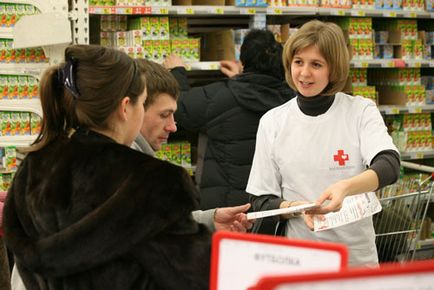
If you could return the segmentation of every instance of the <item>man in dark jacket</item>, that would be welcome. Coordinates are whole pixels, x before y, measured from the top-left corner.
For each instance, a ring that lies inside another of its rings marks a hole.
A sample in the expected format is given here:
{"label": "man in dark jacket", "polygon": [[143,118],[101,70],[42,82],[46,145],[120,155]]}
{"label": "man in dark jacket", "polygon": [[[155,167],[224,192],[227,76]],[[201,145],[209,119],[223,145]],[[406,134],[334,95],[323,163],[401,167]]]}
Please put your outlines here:
{"label": "man in dark jacket", "polygon": [[202,209],[240,205],[248,202],[248,195],[245,191],[255,148],[255,140],[259,120],[265,112],[290,100],[294,95],[293,91],[289,88],[284,80],[284,71],[281,58],[282,52],[282,45],[274,40],[274,36],[269,30],[252,30],[247,34],[241,47],[240,58],[243,69],[238,71],[238,67],[230,62],[221,62],[222,70],[229,78],[200,87],[190,88],[182,60],[178,57],[173,55],[168,57],[163,63],[166,68],[170,69],[180,85],[182,91],[178,103],[178,111],[174,114],[178,125],[190,131],[205,134],[207,138],[206,150],[203,159],[197,163],[203,162],[202,174],[200,182],[201,204]]}

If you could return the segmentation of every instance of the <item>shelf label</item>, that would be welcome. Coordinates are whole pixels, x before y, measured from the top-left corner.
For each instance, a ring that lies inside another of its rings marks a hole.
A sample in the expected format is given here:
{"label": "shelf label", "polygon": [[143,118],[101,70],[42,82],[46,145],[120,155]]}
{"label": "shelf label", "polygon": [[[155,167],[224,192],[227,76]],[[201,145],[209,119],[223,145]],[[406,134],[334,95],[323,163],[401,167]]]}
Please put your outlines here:
{"label": "shelf label", "polygon": [[219,69],[219,65],[214,63],[210,64],[210,65],[209,69],[212,70],[218,70]]}
{"label": "shelf label", "polygon": [[367,68],[369,65],[370,64],[366,61],[354,61],[354,67],[357,68]]}
{"label": "shelf label", "polygon": [[412,152],[411,154],[410,152],[410,157],[413,159],[424,159],[424,153],[422,152]]}
{"label": "shelf label", "polygon": [[354,10],[356,11],[351,11],[351,16],[365,16],[366,12],[365,14],[365,11],[361,10]]}
{"label": "shelf label", "polygon": [[331,10],[330,14],[332,15],[341,16],[345,16],[345,11],[343,10]]}
{"label": "shelf label", "polygon": [[148,6],[144,6],[142,7],[133,7],[132,10],[132,14],[136,15],[147,14],[152,14],[152,7]]}
{"label": "shelf label", "polygon": [[224,14],[224,8],[222,7],[214,7],[210,9],[209,12],[211,14]]}
{"label": "shelf label", "polygon": [[277,15],[281,15],[283,13],[282,8],[278,7],[268,7],[267,10],[267,14]]}
{"label": "shelf label", "polygon": [[391,61],[386,61],[381,63],[381,65],[382,67],[391,68],[395,67],[395,63],[392,59]]}
{"label": "shelf label", "polygon": [[383,16],[386,17],[397,17],[397,13],[394,11],[385,11],[384,13],[383,11]]}
{"label": "shelf label", "polygon": [[178,8],[177,13],[177,14],[190,15],[191,15],[195,13],[194,9],[191,7],[181,7],[183,8]]}
{"label": "shelf label", "polygon": [[[102,13],[105,14],[114,14],[116,13],[116,9],[113,7],[106,7],[102,8]],[[122,14],[121,12],[120,14]]]}
{"label": "shelf label", "polygon": [[396,107],[389,107],[391,108],[387,108],[385,111],[386,114],[389,115],[393,115],[398,114],[400,113],[400,109]]}
{"label": "shelf label", "polygon": [[410,18],[416,18],[417,17],[417,13],[415,12],[408,12],[410,13],[405,13],[404,16]]}
{"label": "shelf label", "polygon": [[256,9],[254,8],[244,8],[246,9],[242,9],[240,10],[240,14],[248,15],[252,15],[256,14]]}
{"label": "shelf label", "polygon": [[123,13],[118,13],[121,14],[132,14],[133,10],[131,7],[127,7],[129,8],[121,8],[123,11]]}
{"label": "shelf label", "polygon": [[161,14],[168,15],[169,13],[169,12],[168,8],[156,8],[155,11],[153,9],[152,12],[154,14]]}
{"label": "shelf label", "polygon": [[410,112],[408,113],[422,113],[422,108],[420,107],[409,107],[408,111]]}

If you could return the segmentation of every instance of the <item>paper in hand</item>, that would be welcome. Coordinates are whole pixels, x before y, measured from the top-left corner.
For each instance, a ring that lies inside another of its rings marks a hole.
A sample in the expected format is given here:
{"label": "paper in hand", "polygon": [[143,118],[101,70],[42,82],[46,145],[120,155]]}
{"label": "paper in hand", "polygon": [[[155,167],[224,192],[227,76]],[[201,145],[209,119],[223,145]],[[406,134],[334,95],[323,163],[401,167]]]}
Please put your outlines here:
{"label": "paper in hand", "polygon": [[318,207],[318,205],[314,203],[307,203],[309,204],[305,204],[294,206],[290,206],[292,207],[278,209],[263,211],[248,213],[247,214],[247,218],[248,220],[261,218],[278,215],[284,214],[299,213],[308,210],[313,209]]}

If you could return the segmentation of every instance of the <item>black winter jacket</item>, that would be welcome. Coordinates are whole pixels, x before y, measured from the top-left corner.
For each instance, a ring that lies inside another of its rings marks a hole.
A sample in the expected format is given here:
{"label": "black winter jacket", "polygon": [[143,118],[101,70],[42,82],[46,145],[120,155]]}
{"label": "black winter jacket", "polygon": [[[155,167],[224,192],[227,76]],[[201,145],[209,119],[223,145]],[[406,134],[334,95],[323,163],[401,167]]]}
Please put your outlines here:
{"label": "black winter jacket", "polygon": [[294,93],[284,81],[267,75],[248,73],[241,74],[232,78],[223,80],[201,87],[189,88],[184,68],[177,68],[171,71],[181,86],[181,95],[178,101],[178,109],[174,116],[179,125],[189,131],[205,133],[208,138],[204,160],[200,191],[202,209],[239,205],[248,202],[248,195],[245,191],[250,171],[255,148],[256,134],[260,118],[267,111],[286,102],[294,97]]}
{"label": "black winter jacket", "polygon": [[28,155],[20,166],[8,194],[4,212],[4,227],[6,244],[15,256],[17,266],[27,289],[85,290],[90,289],[124,290],[131,289],[208,289],[210,254],[210,234],[205,227],[194,222],[190,212],[198,206],[198,197],[190,178],[182,168],[146,155],[119,144],[104,136],[91,132],[86,133],[78,132],[70,139],[64,138]]}

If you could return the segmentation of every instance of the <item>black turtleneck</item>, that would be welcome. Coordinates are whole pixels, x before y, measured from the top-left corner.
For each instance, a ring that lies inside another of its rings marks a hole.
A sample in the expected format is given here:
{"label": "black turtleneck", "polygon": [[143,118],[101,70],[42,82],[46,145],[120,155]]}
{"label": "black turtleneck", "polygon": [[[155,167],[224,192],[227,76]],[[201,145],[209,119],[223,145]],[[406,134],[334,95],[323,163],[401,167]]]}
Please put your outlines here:
{"label": "black turtleneck", "polygon": [[305,114],[309,116],[317,116],[323,114],[330,108],[334,101],[335,97],[334,95],[330,96],[323,96],[305,97],[298,93],[297,96],[297,103],[301,111]]}

